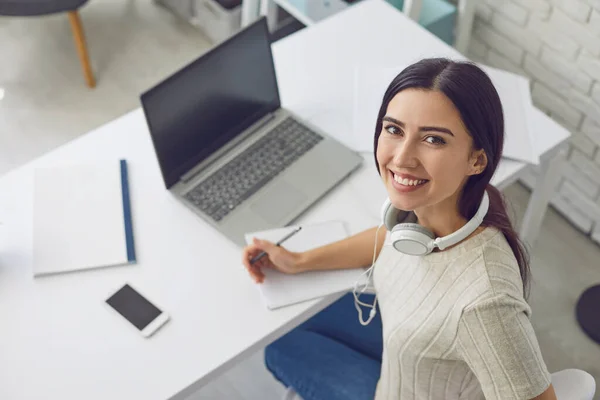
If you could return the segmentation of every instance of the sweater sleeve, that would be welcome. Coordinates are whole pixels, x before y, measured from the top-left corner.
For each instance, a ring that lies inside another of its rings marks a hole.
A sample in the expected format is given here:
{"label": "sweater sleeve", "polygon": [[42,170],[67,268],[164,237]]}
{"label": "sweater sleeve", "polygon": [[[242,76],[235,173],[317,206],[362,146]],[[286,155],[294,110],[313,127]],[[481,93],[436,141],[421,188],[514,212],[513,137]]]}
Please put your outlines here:
{"label": "sweater sleeve", "polygon": [[505,294],[498,294],[465,308],[459,322],[457,343],[459,354],[468,365],[478,380],[486,399],[500,399],[504,400],[517,399],[532,399],[545,391],[551,383],[550,376],[542,357],[538,342],[529,318],[530,308],[526,302]]}

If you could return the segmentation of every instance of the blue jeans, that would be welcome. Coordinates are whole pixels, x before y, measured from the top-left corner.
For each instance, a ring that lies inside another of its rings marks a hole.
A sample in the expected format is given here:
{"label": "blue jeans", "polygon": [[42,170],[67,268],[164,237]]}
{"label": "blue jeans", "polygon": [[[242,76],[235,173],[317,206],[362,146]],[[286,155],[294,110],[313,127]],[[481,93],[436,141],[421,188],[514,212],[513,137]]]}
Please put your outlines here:
{"label": "blue jeans", "polygon": [[[349,293],[304,323],[265,348],[265,364],[274,377],[287,387],[291,387],[305,400],[362,400],[373,399],[377,382],[380,375],[382,348],[382,327],[379,312],[369,325],[363,327],[358,320],[358,315],[353,303],[353,295]],[[363,295],[360,299],[372,304],[373,295],[368,296]],[[364,317],[368,315],[368,310],[363,312]]]}

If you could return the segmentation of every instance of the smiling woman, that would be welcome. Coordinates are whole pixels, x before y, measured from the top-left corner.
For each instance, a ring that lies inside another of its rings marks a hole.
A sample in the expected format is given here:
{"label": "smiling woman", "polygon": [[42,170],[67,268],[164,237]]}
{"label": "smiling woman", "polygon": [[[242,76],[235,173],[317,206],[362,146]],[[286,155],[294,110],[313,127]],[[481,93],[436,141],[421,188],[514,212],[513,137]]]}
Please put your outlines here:
{"label": "smiling woman", "polygon": [[[530,320],[531,309],[526,300],[529,272],[527,255],[508,218],[502,194],[489,183],[501,159],[504,137],[504,124],[502,106],[497,92],[488,76],[474,64],[443,59],[424,59],[401,71],[385,92],[376,123],[374,145],[376,166],[389,197],[381,210],[382,225],[388,230],[380,236],[377,226],[335,243],[296,254],[274,244],[260,241],[244,249],[243,260],[251,275],[260,283],[264,278],[262,267],[274,268],[286,273],[342,268],[360,268],[372,263],[369,273],[377,295],[361,300],[356,290],[287,335],[268,346],[265,352],[266,365],[275,377],[307,399],[382,400],[441,399],[467,400],[494,399],[503,400],[556,399],[553,386]],[[260,251],[268,253],[261,266],[251,267],[248,260]],[[360,305],[371,309],[365,322]]]}
{"label": "smiling woman", "polygon": [[374,143],[376,166],[388,191],[392,204],[399,209],[414,212],[420,224],[430,229],[437,237],[445,236],[455,231],[473,217],[486,189],[490,197],[490,208],[481,227],[493,226],[502,232],[517,260],[526,298],[529,284],[529,265],[527,253],[508,217],[502,194],[489,183],[501,159],[504,140],[504,123],[500,99],[489,77],[477,66],[468,62],[455,62],[445,59],[425,59],[408,67],[391,82],[384,96],[376,124]]}
{"label": "smiling woman", "polygon": [[[384,329],[382,369],[376,392],[376,398],[386,399],[411,397],[448,398],[449,392],[458,391],[460,398],[497,398],[507,399],[556,398],[529,319],[530,309],[526,302],[529,274],[528,256],[507,215],[502,195],[489,183],[501,159],[504,139],[504,121],[500,99],[489,77],[474,64],[443,59],[425,59],[406,68],[390,84],[384,96],[377,120],[374,141],[376,167],[388,192],[389,200],[396,209],[413,213],[418,224],[440,238],[456,232],[474,217],[486,191],[489,197],[489,209],[480,226],[461,242],[420,260],[398,255],[392,250],[383,249],[375,267],[374,283],[385,323],[393,328]],[[419,291],[412,291],[408,283],[401,295],[388,282],[411,281],[416,274]],[[429,384],[415,390],[422,375],[430,376]],[[463,375],[461,387],[454,387],[448,379]],[[413,306],[407,290],[419,299]],[[453,364],[457,358],[466,364]],[[416,387],[406,383],[414,380]],[[518,270],[520,280],[514,279]],[[414,367],[404,368],[414,362]]]}

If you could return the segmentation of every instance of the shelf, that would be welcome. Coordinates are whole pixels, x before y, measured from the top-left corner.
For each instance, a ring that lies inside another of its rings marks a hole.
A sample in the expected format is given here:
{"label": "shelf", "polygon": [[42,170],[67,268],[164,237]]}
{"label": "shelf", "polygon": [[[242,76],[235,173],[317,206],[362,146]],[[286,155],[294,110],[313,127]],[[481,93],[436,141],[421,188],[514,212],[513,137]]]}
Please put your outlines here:
{"label": "shelf", "polygon": [[303,24],[309,26],[317,22],[335,14],[351,6],[351,5],[342,0],[271,0]]}

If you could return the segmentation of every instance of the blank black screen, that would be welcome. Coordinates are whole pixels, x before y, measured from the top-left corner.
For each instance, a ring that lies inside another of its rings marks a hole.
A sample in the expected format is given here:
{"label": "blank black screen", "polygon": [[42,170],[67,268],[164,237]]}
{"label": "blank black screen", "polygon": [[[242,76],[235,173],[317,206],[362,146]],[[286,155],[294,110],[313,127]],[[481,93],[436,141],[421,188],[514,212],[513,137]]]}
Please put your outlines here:
{"label": "blank black screen", "polygon": [[168,188],[178,181],[181,176],[267,113],[279,108],[280,102],[266,19],[262,18],[196,60],[141,96],[141,100],[165,184]]}
{"label": "blank black screen", "polygon": [[129,285],[125,285],[118,291],[108,299],[105,301],[125,318],[141,331],[157,317],[161,314],[160,310],[147,300],[131,287]]}

